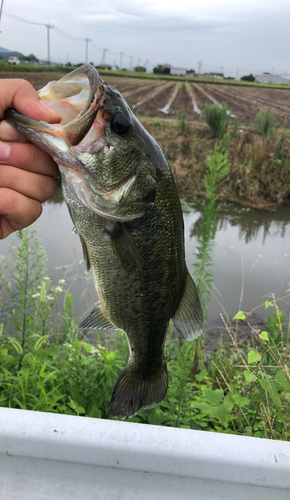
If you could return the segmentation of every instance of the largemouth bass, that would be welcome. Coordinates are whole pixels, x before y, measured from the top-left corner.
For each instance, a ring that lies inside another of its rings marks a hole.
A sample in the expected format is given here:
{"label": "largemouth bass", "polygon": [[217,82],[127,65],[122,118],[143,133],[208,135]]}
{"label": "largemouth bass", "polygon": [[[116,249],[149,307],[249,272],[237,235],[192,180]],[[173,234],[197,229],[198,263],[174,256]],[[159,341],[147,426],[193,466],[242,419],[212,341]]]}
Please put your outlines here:
{"label": "largemouth bass", "polygon": [[12,110],[6,111],[6,119],[32,142],[49,153],[58,164],[61,174],[63,196],[67,204],[76,231],[81,241],[87,270],[91,269],[99,301],[89,316],[80,324],[80,328],[120,329],[126,333],[130,350],[129,359],[115,386],[109,409],[111,417],[132,417],[142,410],[158,405],[166,395],[168,383],[167,369],[164,357],[164,342],[170,318],[183,340],[192,341],[201,334],[203,325],[203,314],[195,285],[186,267],[184,249],[184,230],[182,210],[171,170],[159,146],[143,127],[119,92],[109,84],[101,80],[96,70],[91,65],[84,65],[56,82],[51,82],[39,92],[40,97],[59,112],[63,118],[60,124],[54,125],[29,119]]}

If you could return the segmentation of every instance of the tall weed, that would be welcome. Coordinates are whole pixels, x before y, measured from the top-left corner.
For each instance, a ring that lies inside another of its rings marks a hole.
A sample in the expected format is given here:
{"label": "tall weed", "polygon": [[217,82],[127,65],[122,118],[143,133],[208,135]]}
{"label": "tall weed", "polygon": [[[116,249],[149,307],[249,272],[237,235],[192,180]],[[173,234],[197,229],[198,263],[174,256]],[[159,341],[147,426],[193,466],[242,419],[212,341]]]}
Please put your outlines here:
{"label": "tall weed", "polygon": [[273,112],[269,106],[265,112],[261,110],[257,113],[254,124],[252,128],[253,132],[262,135],[266,139],[272,139],[275,137],[278,126],[275,116]]}
{"label": "tall weed", "polygon": [[207,123],[211,129],[214,137],[218,137],[221,139],[227,131],[228,126],[230,121],[230,114],[227,107],[226,103],[223,103],[221,107],[216,104],[209,104],[205,103],[204,113],[205,117]]}

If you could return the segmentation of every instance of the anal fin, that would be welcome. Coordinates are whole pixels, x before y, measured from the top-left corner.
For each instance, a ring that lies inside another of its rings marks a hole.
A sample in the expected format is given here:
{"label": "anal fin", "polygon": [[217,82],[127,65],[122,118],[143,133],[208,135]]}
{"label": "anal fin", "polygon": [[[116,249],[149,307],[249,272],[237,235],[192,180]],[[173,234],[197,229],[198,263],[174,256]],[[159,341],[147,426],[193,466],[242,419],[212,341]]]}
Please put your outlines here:
{"label": "anal fin", "polygon": [[95,305],[95,307],[91,312],[88,317],[83,320],[79,325],[79,329],[93,328],[108,329],[112,330],[117,328],[106,318],[101,310],[101,306],[100,302]]}
{"label": "anal fin", "polygon": [[172,319],[176,329],[183,339],[187,341],[192,341],[198,338],[202,334],[203,328],[203,314],[195,283],[187,271],[186,282],[184,292],[178,307]]}

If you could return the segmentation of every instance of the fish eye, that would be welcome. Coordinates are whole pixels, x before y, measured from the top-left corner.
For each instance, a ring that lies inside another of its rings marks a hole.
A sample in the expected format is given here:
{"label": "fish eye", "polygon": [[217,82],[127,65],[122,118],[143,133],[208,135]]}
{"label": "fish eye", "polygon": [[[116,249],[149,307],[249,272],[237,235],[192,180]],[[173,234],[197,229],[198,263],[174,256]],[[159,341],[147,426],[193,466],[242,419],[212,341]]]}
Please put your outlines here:
{"label": "fish eye", "polygon": [[130,122],[128,118],[124,115],[120,113],[119,113],[114,116],[114,117],[111,124],[112,130],[118,135],[122,136],[126,134],[130,129]]}

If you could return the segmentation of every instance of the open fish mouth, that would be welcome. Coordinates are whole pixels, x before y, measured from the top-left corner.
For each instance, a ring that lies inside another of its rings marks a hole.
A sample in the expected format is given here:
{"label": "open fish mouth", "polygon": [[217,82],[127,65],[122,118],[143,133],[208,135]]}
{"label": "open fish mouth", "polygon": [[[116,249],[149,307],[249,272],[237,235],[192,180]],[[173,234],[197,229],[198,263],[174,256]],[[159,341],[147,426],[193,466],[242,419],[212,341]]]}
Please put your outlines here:
{"label": "open fish mouth", "polygon": [[62,188],[65,200],[68,204],[73,200],[81,203],[91,211],[105,218],[124,222],[143,216],[146,211],[154,206],[156,184],[154,163],[143,150],[143,139],[140,140],[142,147],[137,142],[134,126],[139,127],[133,114],[119,92],[107,83],[101,80],[96,69],[90,65],[83,65],[57,81],[50,82],[38,92],[41,99],[58,112],[62,118],[61,123],[55,124],[32,120],[11,109],[6,111],[5,118],[33,143],[51,155],[59,166],[62,178]]}
{"label": "open fish mouth", "polygon": [[38,91],[39,97],[58,112],[62,117],[60,124],[49,124],[45,122],[38,122],[23,116],[14,110],[7,110],[5,116],[7,120],[17,124],[21,131],[21,124],[26,128],[32,129],[39,134],[42,132],[54,135],[57,138],[62,138],[68,146],[76,146],[85,138],[95,121],[95,135],[103,129],[105,123],[102,109],[104,93],[97,70],[90,65],[83,65],[57,81],[49,82],[45,87]]}

